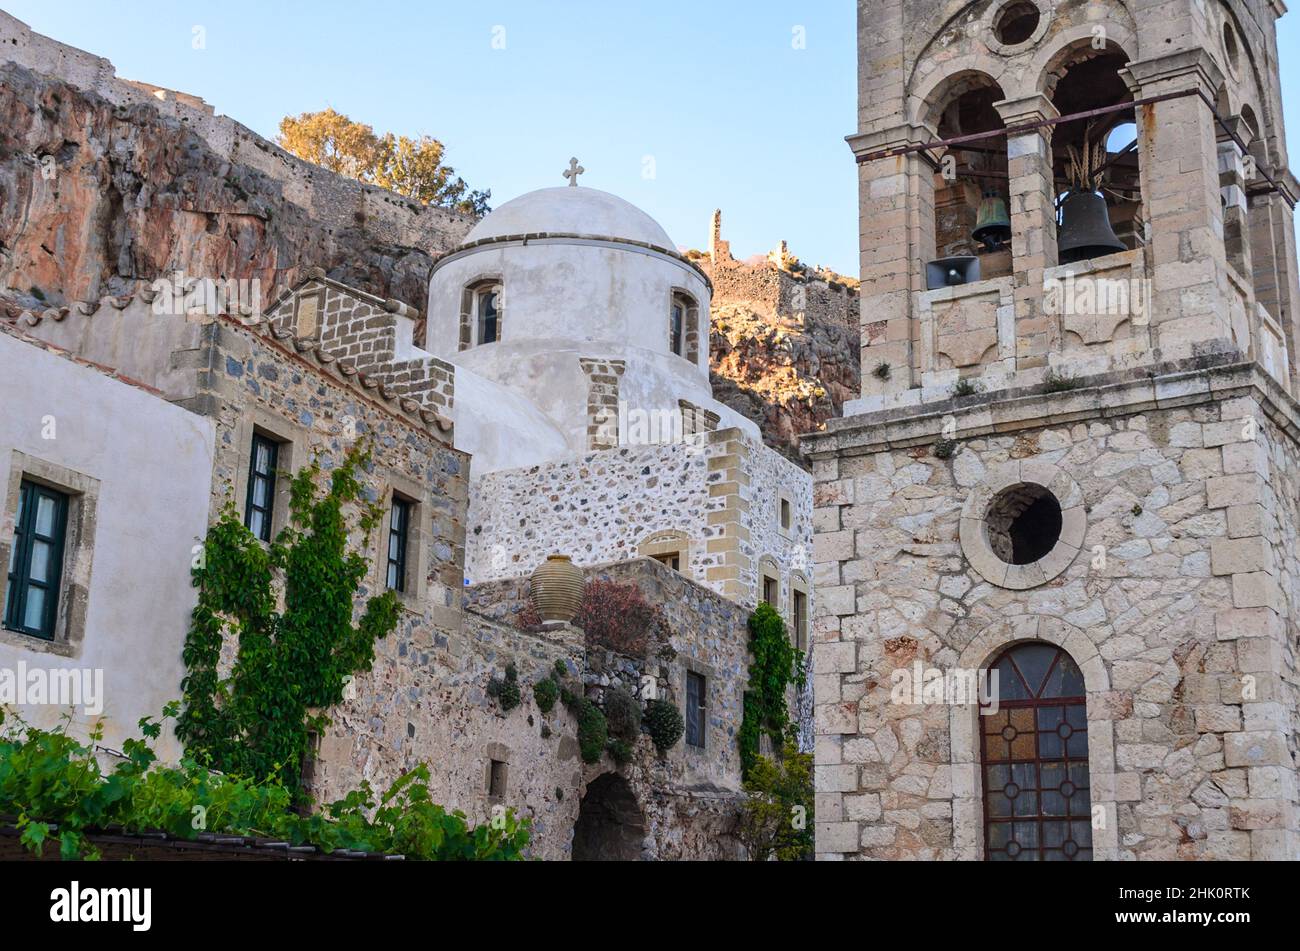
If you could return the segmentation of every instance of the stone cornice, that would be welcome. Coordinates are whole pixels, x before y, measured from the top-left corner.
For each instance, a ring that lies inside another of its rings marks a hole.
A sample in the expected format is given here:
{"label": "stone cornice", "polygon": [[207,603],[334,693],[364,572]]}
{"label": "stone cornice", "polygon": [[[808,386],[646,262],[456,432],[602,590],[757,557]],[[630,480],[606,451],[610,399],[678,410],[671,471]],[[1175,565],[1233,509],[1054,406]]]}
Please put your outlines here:
{"label": "stone cornice", "polygon": [[1134,95],[1140,97],[1166,91],[1157,87],[1168,86],[1176,88],[1199,87],[1213,100],[1226,78],[1222,70],[1207,50],[1197,48],[1178,51],[1142,60],[1131,61],[1121,72]]}
{"label": "stone cornice", "polygon": [[1053,102],[1043,93],[1035,93],[1028,96],[995,102],[993,106],[1007,126],[1057,119],[1062,115]]}
{"label": "stone cornice", "polygon": [[502,235],[485,238],[463,244],[435,258],[430,273],[431,275],[451,261],[485,248],[497,245],[518,245],[525,246],[531,243],[602,245],[637,251],[663,257],[695,273],[713,293],[712,281],[703,269],[678,251],[638,240],[597,235],[565,232],[534,232],[520,235]]}
{"label": "stone cornice", "polygon": [[862,132],[846,137],[846,141],[856,156],[860,156],[881,150],[922,144],[936,140],[938,136],[937,130],[924,125],[915,125],[907,123],[871,132]]}
{"label": "stone cornice", "polygon": [[1292,202],[1300,200],[1300,182],[1289,168],[1272,169],[1272,173],[1277,182],[1285,198]]}
{"label": "stone cornice", "polygon": [[1268,417],[1300,446],[1300,404],[1254,362],[1243,362],[1237,353],[1223,353],[1128,371],[1110,373],[1082,379],[1079,387],[1063,392],[1048,392],[1042,384],[942,401],[920,407],[906,407],[830,420],[825,431],[806,435],[801,440],[805,454],[813,460],[841,455],[857,455],[929,444],[944,436],[963,440],[987,435],[1075,423],[1224,400],[1253,391]]}

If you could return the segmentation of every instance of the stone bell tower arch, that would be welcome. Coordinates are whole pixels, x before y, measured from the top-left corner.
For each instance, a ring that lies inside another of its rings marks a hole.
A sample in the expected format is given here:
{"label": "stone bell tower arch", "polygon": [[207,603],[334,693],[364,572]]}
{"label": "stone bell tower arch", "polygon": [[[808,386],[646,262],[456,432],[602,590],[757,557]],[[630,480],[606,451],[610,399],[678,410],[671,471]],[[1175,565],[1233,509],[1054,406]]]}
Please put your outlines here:
{"label": "stone bell tower arch", "polygon": [[1294,219],[1298,188],[1285,151],[1277,63],[1277,3],[1128,0],[888,0],[859,4],[859,128],[848,140],[860,172],[863,396],[803,445],[814,465],[819,593],[814,621],[819,855],[946,859],[969,855],[981,818],[969,761],[953,734],[951,702],[918,702],[894,689],[911,677],[962,677],[977,637],[1009,617],[1077,632],[1073,655],[1099,668],[1086,697],[1093,801],[1103,803],[1096,859],[1300,858],[1295,726],[1300,560],[1300,420],[1295,355],[1300,336]]}

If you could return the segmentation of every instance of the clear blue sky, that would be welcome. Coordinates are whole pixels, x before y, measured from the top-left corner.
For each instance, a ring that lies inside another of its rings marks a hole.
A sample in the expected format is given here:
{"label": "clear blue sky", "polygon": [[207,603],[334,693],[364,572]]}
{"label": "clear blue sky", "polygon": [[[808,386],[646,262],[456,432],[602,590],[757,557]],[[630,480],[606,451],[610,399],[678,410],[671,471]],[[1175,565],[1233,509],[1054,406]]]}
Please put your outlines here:
{"label": "clear blue sky", "polygon": [[[857,274],[856,178],[851,154],[843,141],[855,124],[855,4],[850,0],[656,0],[453,0],[426,2],[150,2],[146,0],[0,0],[0,7],[46,35],[111,59],[119,75],[189,92],[265,136],[273,137],[282,116],[331,106],[382,131],[436,136],[448,146],[448,159],[473,187],[492,188],[494,206],[532,188],[565,183],[561,174],[572,154],[588,169],[582,183],[615,192],[656,216],[679,245],[704,247],[711,210],[724,209],[724,232],[738,258],[767,251],[783,238],[802,260]],[[1300,153],[1300,11],[1280,20],[1283,90],[1295,90],[1285,105],[1292,152]],[[205,49],[192,48],[195,26],[204,27]],[[795,27],[802,27],[806,48],[794,49]],[[644,177],[649,157],[655,177]]]}

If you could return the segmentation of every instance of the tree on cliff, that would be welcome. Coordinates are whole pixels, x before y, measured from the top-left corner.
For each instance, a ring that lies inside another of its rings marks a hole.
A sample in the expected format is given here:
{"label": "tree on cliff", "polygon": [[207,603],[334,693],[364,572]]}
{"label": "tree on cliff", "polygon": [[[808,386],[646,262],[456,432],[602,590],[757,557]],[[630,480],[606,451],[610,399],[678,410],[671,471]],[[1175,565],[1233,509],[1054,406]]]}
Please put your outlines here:
{"label": "tree on cliff", "polygon": [[342,175],[391,190],[421,202],[480,217],[489,211],[490,191],[471,190],[453,168],[443,162],[445,147],[438,139],[423,135],[416,139],[387,133],[379,137],[370,125],[354,121],[330,108],[282,118],[276,143],[292,154]]}

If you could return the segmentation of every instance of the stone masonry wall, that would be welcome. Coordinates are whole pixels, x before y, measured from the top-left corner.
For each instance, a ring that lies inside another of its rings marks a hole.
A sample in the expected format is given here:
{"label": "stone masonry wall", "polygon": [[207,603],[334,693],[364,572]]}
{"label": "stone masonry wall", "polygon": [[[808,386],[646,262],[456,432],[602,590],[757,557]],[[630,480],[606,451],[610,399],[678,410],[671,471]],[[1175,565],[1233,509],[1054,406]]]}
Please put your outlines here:
{"label": "stone masonry wall", "polygon": [[[474,824],[490,821],[495,803],[488,798],[488,769],[492,758],[507,763],[507,792],[500,804],[533,819],[532,855],[544,859],[566,858],[583,786],[584,766],[579,756],[574,718],[559,704],[545,717],[536,707],[531,685],[551,670],[557,658],[576,671],[582,662],[581,641],[564,636],[529,635],[473,613],[464,613],[462,623],[438,628],[411,622],[381,643],[373,670],[355,679],[355,696],[331,712],[333,724],[323,736],[313,773],[312,790],[325,803],[346,793],[364,779],[381,789],[422,762],[430,764],[432,797],[447,808],[462,810]],[[485,692],[490,678],[502,676],[509,662],[517,667],[523,696],[522,704],[505,715]]]}
{"label": "stone masonry wall", "polygon": [[720,561],[706,551],[708,515],[721,504],[708,496],[708,452],[696,442],[658,446],[626,446],[542,466],[489,473],[475,480],[471,501],[467,576],[473,583],[530,573],[547,555],[562,551],[581,566],[635,558],[640,540],[658,531],[677,529],[689,530],[695,542],[684,570],[700,581],[706,568]]}
{"label": "stone masonry wall", "polygon": [[[357,439],[365,439],[373,449],[368,498],[381,501],[395,487],[418,503],[416,515],[427,546],[425,606],[440,616],[453,607],[462,582],[464,555],[464,519],[468,501],[469,457],[448,445],[445,436],[412,423],[350,386],[322,377],[298,354],[269,344],[265,339],[236,323],[213,324],[209,342],[193,355],[210,368],[197,372],[201,393],[191,405],[215,417],[218,424],[213,487],[213,513],[230,496],[242,510],[249,444],[254,426],[290,444],[287,460],[282,455],[281,464],[292,472],[318,455],[327,473]],[[381,547],[377,535],[374,544],[376,564]]]}
{"label": "stone masonry wall", "polygon": [[[1098,389],[1037,399],[1038,411],[1006,409],[1003,427],[984,426],[962,436],[951,459],[935,458],[931,444],[943,419],[937,416],[843,422],[819,446],[861,444],[863,452],[815,453],[818,581],[815,666],[818,853],[823,857],[970,859],[983,855],[980,756],[972,707],[891,703],[891,674],[916,662],[943,670],[980,668],[1018,639],[1058,643],[1078,662],[1086,681],[1092,804],[1102,810],[1093,832],[1096,859],[1271,859],[1300,857],[1296,787],[1298,578],[1295,405],[1259,372],[1241,366],[1189,374],[1144,404],[1108,398],[1104,416]],[[1059,575],[1017,591],[985,580],[990,567],[972,554],[963,526],[969,498],[981,499],[987,478],[1013,465],[1023,474],[1065,472],[1056,489],[1068,494],[1065,535],[1078,512],[1081,541]],[[956,412],[960,428],[988,418],[986,407]]]}
{"label": "stone masonry wall", "polygon": [[[528,634],[513,624],[527,593],[526,579],[508,579],[467,588],[462,626],[443,629],[410,624],[381,643],[374,671],[355,680],[356,696],[332,712],[334,724],[323,738],[313,775],[313,790],[326,802],[367,779],[380,788],[422,761],[432,764],[434,800],[464,811],[475,823],[489,820],[494,806],[507,806],[533,819],[532,856],[547,859],[568,859],[584,792],[594,780],[615,771],[633,790],[644,826],[643,858],[699,859],[739,857],[731,834],[739,799],[739,762],[735,739],[741,716],[746,667],[746,610],[650,560],[590,568],[589,576],[638,584],[649,601],[665,608],[675,657],[632,658],[587,645],[582,631],[566,626]],[[642,673],[654,676],[661,696],[683,707],[687,668],[705,674],[709,685],[707,746],[700,751],[682,741],[661,757],[645,734],[635,746],[633,761],[620,769],[607,757],[590,766],[579,758],[574,717],[559,703],[546,715],[537,708],[531,688],[559,659],[570,668],[566,686],[597,701],[611,684],[639,693]],[[485,693],[489,678],[501,676],[510,662],[518,668],[522,705],[506,713]],[[488,766],[493,758],[507,763],[506,795],[498,803],[488,797]]]}
{"label": "stone masonry wall", "polygon": [[[490,473],[475,481],[471,497],[467,575],[474,583],[531,572],[549,553],[567,553],[581,566],[636,557],[642,542],[657,533],[678,531],[688,537],[683,573],[736,601],[753,604],[757,596],[760,559],[771,558],[780,573],[783,612],[788,610],[791,571],[800,572],[811,585],[811,481],[806,472],[773,451],[740,436],[735,429],[698,435],[675,445],[626,446],[542,466]],[[788,533],[779,527],[779,499],[784,496],[791,503],[792,523]]]}

